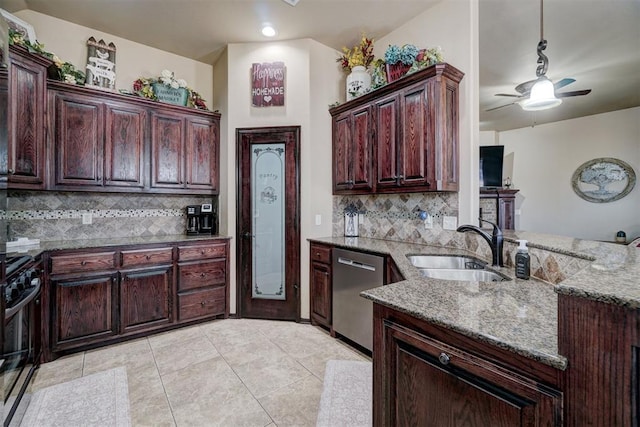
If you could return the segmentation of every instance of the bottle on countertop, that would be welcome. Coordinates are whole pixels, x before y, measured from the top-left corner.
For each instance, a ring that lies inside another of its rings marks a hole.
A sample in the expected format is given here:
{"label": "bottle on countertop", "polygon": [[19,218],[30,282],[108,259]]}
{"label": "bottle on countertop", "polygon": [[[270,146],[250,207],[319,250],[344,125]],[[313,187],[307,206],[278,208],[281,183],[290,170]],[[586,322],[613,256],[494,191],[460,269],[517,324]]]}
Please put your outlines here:
{"label": "bottle on countertop", "polygon": [[516,277],[522,279],[528,280],[530,277],[530,257],[527,246],[526,247],[527,240],[516,240],[520,243],[515,256],[515,269]]}

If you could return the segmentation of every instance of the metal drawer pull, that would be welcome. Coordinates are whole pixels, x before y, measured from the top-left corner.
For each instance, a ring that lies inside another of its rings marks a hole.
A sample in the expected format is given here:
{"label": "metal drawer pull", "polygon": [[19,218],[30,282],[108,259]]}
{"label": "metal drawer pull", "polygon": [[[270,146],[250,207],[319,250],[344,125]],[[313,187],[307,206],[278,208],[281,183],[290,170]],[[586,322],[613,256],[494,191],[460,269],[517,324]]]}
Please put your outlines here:
{"label": "metal drawer pull", "polygon": [[146,259],[149,260],[151,259],[151,255],[146,255]]}
{"label": "metal drawer pull", "polygon": [[205,305],[205,301],[202,301],[201,304],[202,307],[206,306]]}
{"label": "metal drawer pull", "polygon": [[202,272],[204,273],[201,273],[201,277],[203,278],[206,277],[206,273]]}
{"label": "metal drawer pull", "polygon": [[450,358],[446,353],[442,352],[439,356],[438,358],[441,364],[445,365],[449,364],[450,360]]}
{"label": "metal drawer pull", "polygon": [[85,266],[87,262],[83,260],[83,261],[80,262],[81,267],[82,266]]}

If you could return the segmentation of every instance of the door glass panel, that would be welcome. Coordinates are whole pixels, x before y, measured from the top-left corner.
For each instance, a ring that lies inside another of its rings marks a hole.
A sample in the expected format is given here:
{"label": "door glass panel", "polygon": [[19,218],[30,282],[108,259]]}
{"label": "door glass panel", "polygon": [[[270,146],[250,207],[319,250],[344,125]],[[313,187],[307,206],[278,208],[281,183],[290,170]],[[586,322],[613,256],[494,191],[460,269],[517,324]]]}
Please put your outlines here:
{"label": "door glass panel", "polygon": [[285,241],[284,224],[285,208],[284,185],[285,159],[284,155],[285,147],[284,143],[252,144],[251,148],[252,158],[252,166],[251,171],[252,187],[251,191],[253,220],[252,227],[252,298],[285,300]]}

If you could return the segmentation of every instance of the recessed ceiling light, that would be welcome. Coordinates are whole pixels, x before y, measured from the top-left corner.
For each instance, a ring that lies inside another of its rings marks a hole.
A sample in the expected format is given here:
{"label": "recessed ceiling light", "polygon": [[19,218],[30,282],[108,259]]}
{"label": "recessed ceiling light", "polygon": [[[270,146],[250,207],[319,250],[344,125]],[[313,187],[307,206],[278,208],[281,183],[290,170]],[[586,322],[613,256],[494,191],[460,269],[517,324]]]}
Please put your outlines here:
{"label": "recessed ceiling light", "polygon": [[296,6],[299,1],[300,0],[282,0],[292,6]]}
{"label": "recessed ceiling light", "polygon": [[270,25],[264,25],[262,29],[262,34],[266,37],[274,37],[276,34],[276,30]]}

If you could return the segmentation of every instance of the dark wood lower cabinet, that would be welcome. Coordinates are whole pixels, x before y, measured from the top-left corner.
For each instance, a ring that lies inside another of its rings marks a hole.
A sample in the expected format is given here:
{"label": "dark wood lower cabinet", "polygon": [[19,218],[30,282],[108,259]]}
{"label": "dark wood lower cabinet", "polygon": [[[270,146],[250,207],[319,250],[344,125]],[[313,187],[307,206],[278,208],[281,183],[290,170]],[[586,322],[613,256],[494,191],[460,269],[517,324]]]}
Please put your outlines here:
{"label": "dark wood lower cabinet", "polygon": [[46,261],[46,277],[43,289],[43,319],[49,319],[43,323],[43,361],[50,361],[61,355],[105,345],[199,321],[229,316],[228,272],[228,238],[159,245],[136,245],[119,247],[56,251],[44,254]]}
{"label": "dark wood lower cabinet", "polygon": [[374,400],[373,405],[375,426],[422,426],[426,427],[455,426],[562,426],[563,397],[561,392],[516,368],[495,361],[495,356],[479,353],[477,345],[472,352],[459,346],[453,334],[447,343],[426,334],[420,320],[416,323],[399,321],[392,310],[374,304]]}
{"label": "dark wood lower cabinet", "polygon": [[117,273],[112,272],[88,277],[76,277],[51,281],[51,289],[55,306],[53,313],[53,336],[52,343],[53,351],[65,350],[84,345],[99,342],[117,335],[117,307],[114,303],[117,299]]}
{"label": "dark wood lower cabinet", "polygon": [[142,270],[126,271],[121,273],[120,294],[120,311],[121,333],[129,333],[147,329],[170,323],[172,319],[172,300],[171,295],[173,270],[171,266],[160,267],[149,270]]}

